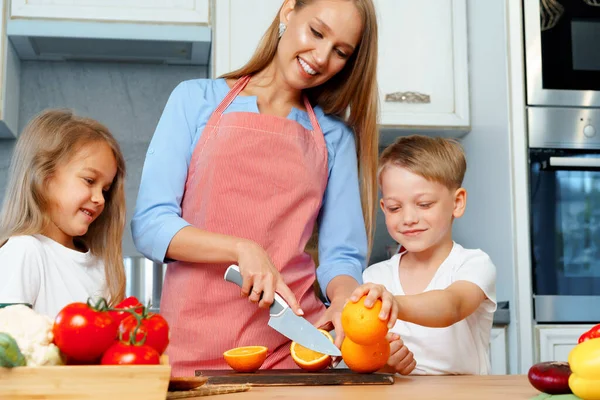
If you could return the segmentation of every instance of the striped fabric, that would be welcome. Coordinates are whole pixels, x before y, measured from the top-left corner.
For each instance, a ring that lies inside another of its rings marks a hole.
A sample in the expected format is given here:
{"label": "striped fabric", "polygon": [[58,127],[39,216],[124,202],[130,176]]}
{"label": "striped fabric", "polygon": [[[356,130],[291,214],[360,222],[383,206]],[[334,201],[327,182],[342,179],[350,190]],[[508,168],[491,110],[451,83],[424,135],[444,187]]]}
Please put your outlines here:
{"label": "striped fabric", "polygon": [[[308,131],[296,122],[281,117],[243,112],[222,114],[251,78],[240,78],[211,116],[191,159],[182,205],[182,217],[196,227],[213,232],[250,239],[264,247],[299,301],[307,319],[314,323],[324,311],[324,306],[314,293],[315,267],[313,259],[303,250],[312,232],[321,204],[327,181],[327,153],[325,141],[310,103],[304,98],[314,131]],[[172,376],[192,376],[196,369],[227,369],[222,353],[236,346],[263,345],[268,348],[268,356],[262,368],[290,368],[295,366],[289,354],[289,340],[268,326],[268,310],[261,309],[240,295],[239,287],[222,279],[228,264],[198,264],[177,262],[168,266],[161,301],[161,311],[171,326],[171,342],[167,351],[172,367]]]}

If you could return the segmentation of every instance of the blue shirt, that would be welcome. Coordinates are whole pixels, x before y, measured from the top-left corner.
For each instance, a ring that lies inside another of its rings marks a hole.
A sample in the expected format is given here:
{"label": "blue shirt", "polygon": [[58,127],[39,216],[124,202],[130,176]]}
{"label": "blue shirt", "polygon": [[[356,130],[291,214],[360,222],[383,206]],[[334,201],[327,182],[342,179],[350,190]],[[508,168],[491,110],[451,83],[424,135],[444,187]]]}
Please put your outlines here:
{"label": "blue shirt", "polygon": [[[140,252],[156,262],[164,262],[167,249],[172,239],[178,231],[191,224],[182,219],[181,203],[190,162],[195,147],[210,116],[230,90],[224,79],[198,79],[181,82],[173,91],[166,105],[148,149],[143,169],[136,207],[131,224],[134,243]],[[319,266],[317,270],[317,278],[324,295],[330,280],[339,275],[349,275],[362,284],[362,272],[366,266],[367,241],[360,200],[355,142],[353,133],[342,121],[334,117],[325,115],[320,107],[315,107],[315,113],[325,138],[328,154],[328,180],[319,217]],[[256,96],[238,96],[224,112],[250,112],[259,113]],[[298,122],[307,129],[312,129],[308,113],[293,107],[287,118]]]}

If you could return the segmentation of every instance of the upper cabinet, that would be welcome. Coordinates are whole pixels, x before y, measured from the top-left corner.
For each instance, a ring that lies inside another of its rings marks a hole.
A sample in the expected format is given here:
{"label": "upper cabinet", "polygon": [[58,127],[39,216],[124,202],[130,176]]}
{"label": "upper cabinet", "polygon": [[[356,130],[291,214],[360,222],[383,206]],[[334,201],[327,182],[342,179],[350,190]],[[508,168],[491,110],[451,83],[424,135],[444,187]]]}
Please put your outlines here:
{"label": "upper cabinet", "polygon": [[213,78],[241,67],[250,59],[263,35],[273,20],[284,0],[215,0],[215,19],[213,47]]}
{"label": "upper cabinet", "polygon": [[18,121],[19,94],[20,78],[20,62],[11,44],[7,39],[6,32],[6,26],[8,6],[7,0],[0,0],[0,139],[7,138],[13,138],[17,137]]}
{"label": "upper cabinet", "polygon": [[7,24],[7,33],[19,57],[26,60],[53,60],[128,61],[154,63],[208,65],[212,37],[209,0],[4,0],[11,2],[10,17]]}
{"label": "upper cabinet", "polygon": [[[467,37],[467,15],[466,0],[375,0],[379,29],[379,44],[378,75],[381,111],[380,124],[386,130],[428,130],[443,131],[458,136],[470,131]],[[213,76],[216,77],[240,67],[249,60],[260,39],[277,13],[283,0],[215,0]]]}
{"label": "upper cabinet", "polygon": [[386,128],[415,129],[446,129],[467,132],[470,128],[467,35],[467,15],[466,0],[375,0],[379,26],[379,40],[378,81],[380,89],[381,125]]}
{"label": "upper cabinet", "polygon": [[68,19],[73,20],[146,22],[204,24],[209,24],[209,0],[65,0],[12,0],[12,17],[25,18]]}

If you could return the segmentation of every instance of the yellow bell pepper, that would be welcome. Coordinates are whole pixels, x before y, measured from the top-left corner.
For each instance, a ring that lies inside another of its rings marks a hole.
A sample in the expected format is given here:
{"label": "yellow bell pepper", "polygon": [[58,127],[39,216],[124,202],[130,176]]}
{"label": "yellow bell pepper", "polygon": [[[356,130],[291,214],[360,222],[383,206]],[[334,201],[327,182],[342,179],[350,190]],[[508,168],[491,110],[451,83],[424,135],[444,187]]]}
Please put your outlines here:
{"label": "yellow bell pepper", "polygon": [[600,400],[600,337],[582,342],[574,347],[569,354],[568,361],[572,372],[569,378],[569,386],[574,394],[580,398],[586,400]]}

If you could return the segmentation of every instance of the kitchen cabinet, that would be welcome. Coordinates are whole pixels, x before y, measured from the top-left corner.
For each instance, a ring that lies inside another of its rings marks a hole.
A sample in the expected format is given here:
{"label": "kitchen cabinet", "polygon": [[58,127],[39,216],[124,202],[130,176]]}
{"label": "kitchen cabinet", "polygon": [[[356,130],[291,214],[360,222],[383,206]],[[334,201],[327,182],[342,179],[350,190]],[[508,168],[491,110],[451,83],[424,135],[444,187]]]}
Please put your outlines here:
{"label": "kitchen cabinet", "polygon": [[20,61],[6,35],[6,25],[8,13],[8,0],[0,0],[0,139],[5,138],[13,138],[17,137],[20,82]]}
{"label": "kitchen cabinet", "polygon": [[70,20],[91,21],[115,21],[168,23],[187,24],[209,24],[209,0],[77,0],[12,0],[12,16],[18,18],[36,18]]}
{"label": "kitchen cabinet", "polygon": [[382,128],[451,130],[466,131],[470,129],[467,36],[467,17],[466,0],[425,0],[417,2],[410,0],[375,0],[379,24],[379,53],[378,80],[380,88],[381,122]]}
{"label": "kitchen cabinet", "polygon": [[[378,77],[380,93],[381,114],[380,123],[385,130],[405,130],[428,129],[439,131],[455,131],[458,135],[470,130],[466,0],[425,0],[418,2],[411,0],[375,0],[379,29],[379,44]],[[259,41],[281,5],[282,0],[217,0],[215,6],[213,78],[240,67],[249,60]]]}
{"label": "kitchen cabinet", "polygon": [[537,355],[535,362],[558,361],[568,361],[568,356],[570,352],[577,344],[579,337],[585,332],[590,329],[593,325],[539,325],[535,327],[535,332]]}
{"label": "kitchen cabinet", "polygon": [[508,374],[507,345],[507,326],[494,326],[491,331],[489,349],[489,353],[491,364],[491,375],[504,375]]}

